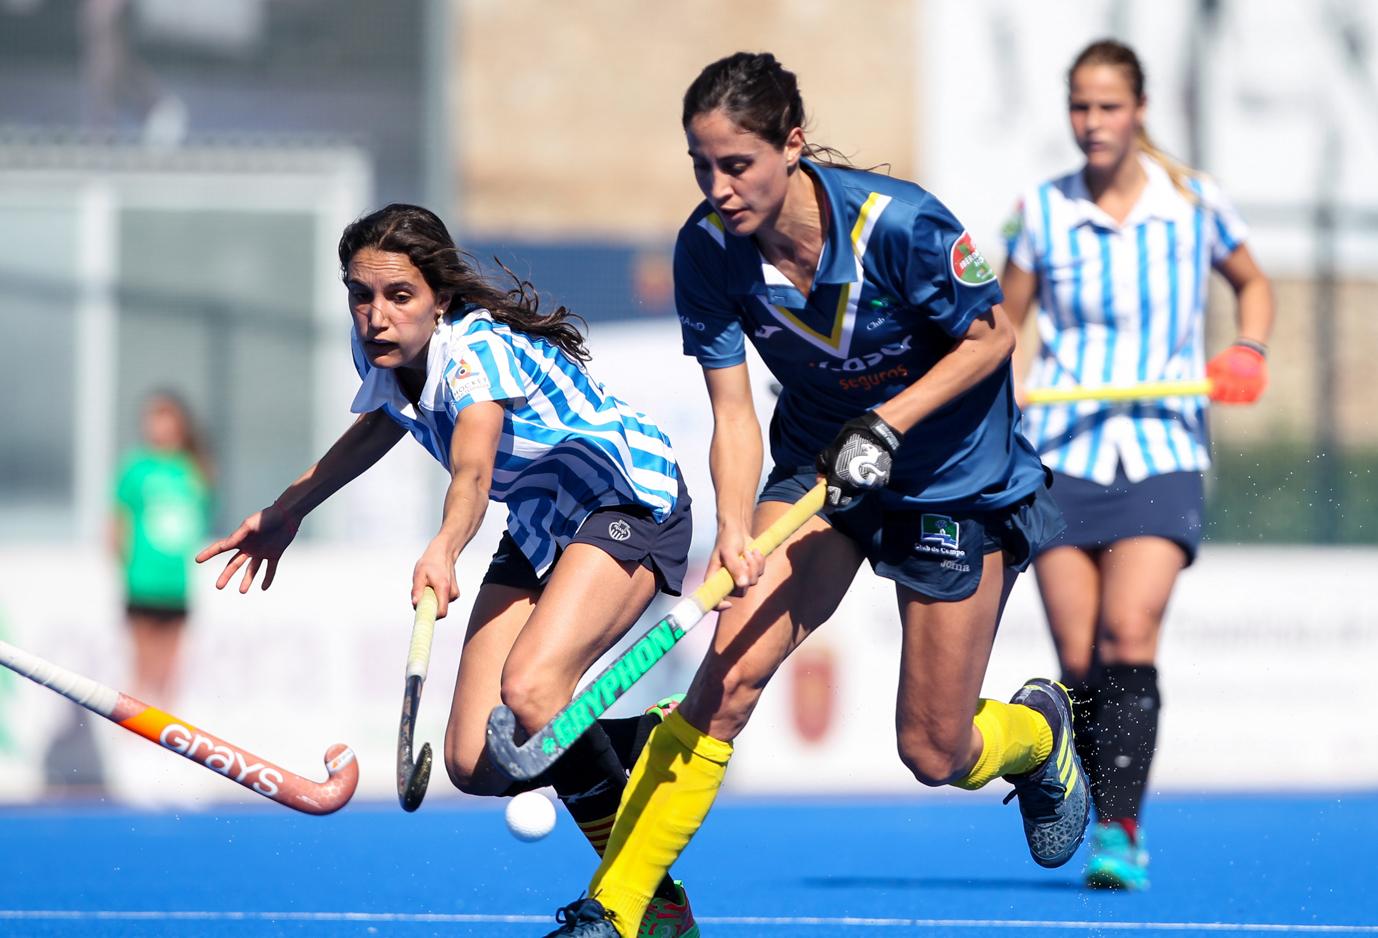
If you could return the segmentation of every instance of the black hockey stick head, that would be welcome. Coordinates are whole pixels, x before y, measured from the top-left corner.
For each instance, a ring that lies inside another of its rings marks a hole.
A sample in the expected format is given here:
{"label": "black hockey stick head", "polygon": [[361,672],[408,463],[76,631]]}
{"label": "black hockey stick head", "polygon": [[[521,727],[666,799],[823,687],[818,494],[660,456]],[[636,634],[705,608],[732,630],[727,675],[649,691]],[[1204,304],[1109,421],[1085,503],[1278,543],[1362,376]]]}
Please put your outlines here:
{"label": "black hockey stick head", "polygon": [[433,760],[432,750],[429,743],[424,743],[420,752],[419,757],[409,771],[404,771],[399,768],[398,782],[399,786],[399,800],[404,811],[413,812],[420,806],[426,793]]}
{"label": "black hockey stick head", "polygon": [[399,729],[397,767],[397,786],[400,805],[406,812],[413,812],[420,806],[427,790],[433,759],[430,743],[423,743],[418,759],[413,762],[412,751],[416,712],[418,708],[422,681],[421,677],[413,675],[408,677]]}
{"label": "black hockey stick head", "polygon": [[525,781],[535,778],[551,766],[567,750],[567,745],[560,745],[550,725],[520,744],[516,743],[517,723],[513,710],[499,703],[490,714],[487,729],[487,745],[490,758],[497,767],[515,781]]}

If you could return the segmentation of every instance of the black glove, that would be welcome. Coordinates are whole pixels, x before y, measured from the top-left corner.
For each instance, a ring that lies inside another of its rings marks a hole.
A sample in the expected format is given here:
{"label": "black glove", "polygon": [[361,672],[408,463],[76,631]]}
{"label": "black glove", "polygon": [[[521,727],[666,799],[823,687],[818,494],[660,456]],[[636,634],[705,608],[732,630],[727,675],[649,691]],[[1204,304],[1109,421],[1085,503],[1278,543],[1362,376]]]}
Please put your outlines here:
{"label": "black glove", "polygon": [[884,487],[889,481],[893,457],[901,442],[899,433],[871,410],[846,422],[835,439],[816,459],[816,469],[826,478],[828,504],[835,507],[846,506],[856,496],[866,491]]}

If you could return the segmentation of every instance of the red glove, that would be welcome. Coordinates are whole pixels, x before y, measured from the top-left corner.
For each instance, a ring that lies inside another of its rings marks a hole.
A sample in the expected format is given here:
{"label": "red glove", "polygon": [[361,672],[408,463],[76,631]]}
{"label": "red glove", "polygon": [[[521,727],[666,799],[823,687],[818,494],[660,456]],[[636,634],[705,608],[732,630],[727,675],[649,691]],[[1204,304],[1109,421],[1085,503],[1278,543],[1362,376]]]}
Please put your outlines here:
{"label": "red glove", "polygon": [[1206,373],[1212,384],[1210,396],[1213,401],[1234,404],[1255,402],[1261,395],[1267,384],[1267,367],[1263,352],[1253,344],[1236,343],[1223,350],[1207,363]]}

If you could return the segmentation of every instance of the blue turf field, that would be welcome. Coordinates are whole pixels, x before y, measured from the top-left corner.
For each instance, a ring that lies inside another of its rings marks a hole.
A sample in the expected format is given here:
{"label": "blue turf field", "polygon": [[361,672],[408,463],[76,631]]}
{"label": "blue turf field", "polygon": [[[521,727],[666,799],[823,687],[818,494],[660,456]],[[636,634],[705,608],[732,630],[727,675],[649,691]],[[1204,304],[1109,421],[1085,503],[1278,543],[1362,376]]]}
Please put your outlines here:
{"label": "blue turf field", "polygon": [[[1063,871],[1042,871],[1025,856],[1016,808],[984,796],[912,800],[722,801],[679,866],[706,937],[878,935],[1042,936],[1152,934],[1378,934],[1378,793],[1297,797],[1158,797],[1149,806],[1153,888],[1141,895],[1091,894],[1076,884],[1084,852]],[[394,805],[352,805],[330,818],[309,818],[272,806],[175,815],[102,808],[14,808],[0,812],[5,847],[0,864],[0,934],[32,936],[189,935],[536,936],[553,927],[553,909],[578,894],[591,870],[591,852],[565,817],[549,839],[524,845],[508,836],[497,806],[435,802],[408,816]]]}

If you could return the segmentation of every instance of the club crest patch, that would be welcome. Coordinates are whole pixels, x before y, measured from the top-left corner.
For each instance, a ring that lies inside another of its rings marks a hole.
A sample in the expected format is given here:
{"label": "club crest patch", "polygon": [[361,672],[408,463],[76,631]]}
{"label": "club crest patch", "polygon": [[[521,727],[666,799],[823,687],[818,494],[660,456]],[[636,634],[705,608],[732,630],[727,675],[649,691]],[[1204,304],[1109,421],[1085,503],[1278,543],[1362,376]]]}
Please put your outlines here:
{"label": "club crest patch", "polygon": [[631,536],[631,529],[629,524],[623,519],[616,519],[609,524],[608,531],[609,536],[614,540],[620,542],[627,541]]}
{"label": "club crest patch", "polygon": [[947,515],[923,513],[920,519],[920,539],[916,547],[921,551],[949,556],[963,556],[960,547],[960,529],[957,521]]}
{"label": "club crest patch", "polygon": [[488,378],[471,360],[468,356],[463,354],[456,358],[452,358],[446,363],[445,379],[450,391],[457,400],[489,386]]}
{"label": "club crest patch", "polygon": [[952,246],[950,253],[950,262],[952,273],[960,283],[969,286],[979,286],[996,280],[994,270],[975,246],[968,231],[964,231]]}

